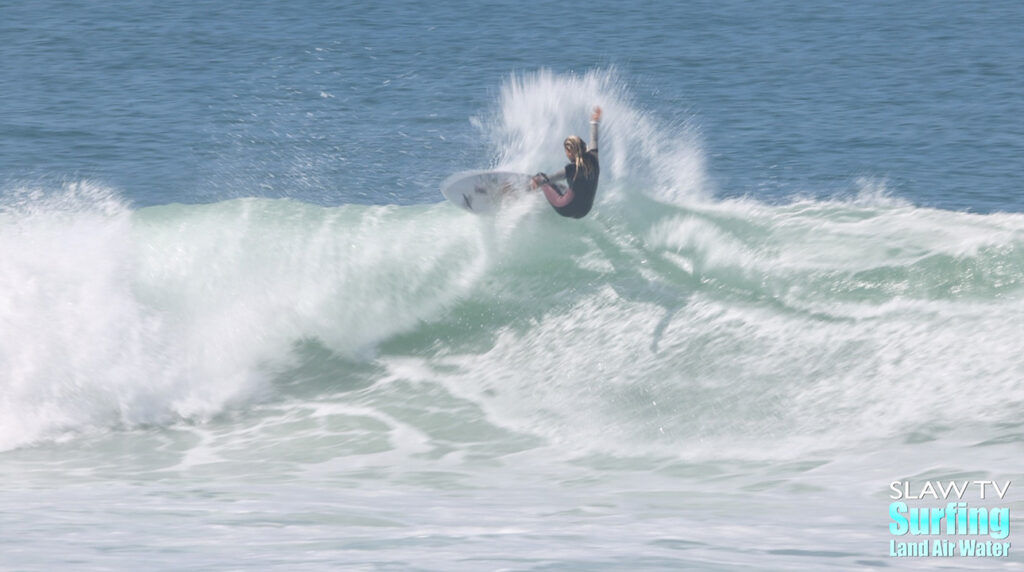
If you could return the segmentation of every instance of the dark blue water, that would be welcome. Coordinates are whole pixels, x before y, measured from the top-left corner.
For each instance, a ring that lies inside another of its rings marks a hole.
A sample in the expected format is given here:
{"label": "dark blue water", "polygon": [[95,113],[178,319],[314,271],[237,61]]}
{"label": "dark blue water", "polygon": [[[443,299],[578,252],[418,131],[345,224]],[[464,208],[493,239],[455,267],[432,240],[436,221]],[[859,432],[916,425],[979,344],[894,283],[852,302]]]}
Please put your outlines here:
{"label": "dark blue water", "polygon": [[888,190],[917,204],[983,212],[1023,208],[1018,175],[1024,165],[1024,10],[1016,3],[890,5],[882,2],[817,4],[704,2],[625,9],[614,2],[536,7],[517,3],[443,3],[428,8],[416,3],[253,2],[234,8],[214,2],[119,2],[94,5],[43,1],[5,4],[2,24],[0,176],[9,181],[90,177],[108,183],[139,205],[173,202],[209,202],[236,196],[290,196],[318,203],[416,203],[437,201],[436,183],[453,170],[486,166],[494,159],[469,119],[488,114],[497,90],[510,73],[547,68],[561,74],[614,66],[640,108],[669,124],[686,123],[698,128],[715,193],[778,200],[797,195],[825,196],[846,193],[859,177],[884,182]]}

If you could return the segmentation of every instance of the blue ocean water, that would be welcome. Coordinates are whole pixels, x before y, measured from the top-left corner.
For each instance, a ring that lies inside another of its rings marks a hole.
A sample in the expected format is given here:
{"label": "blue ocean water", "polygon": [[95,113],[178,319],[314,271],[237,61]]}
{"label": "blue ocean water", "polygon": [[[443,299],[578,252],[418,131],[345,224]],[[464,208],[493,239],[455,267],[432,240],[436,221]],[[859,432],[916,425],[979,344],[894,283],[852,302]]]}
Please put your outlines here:
{"label": "blue ocean water", "polygon": [[[0,479],[0,569],[647,570],[1016,568],[1024,558],[895,558],[890,555],[890,482],[960,479],[1010,481],[1011,542],[1021,525],[1024,300],[1024,34],[1024,4],[724,2],[630,5],[599,0],[584,5],[512,3],[160,2],[0,2]],[[437,185],[452,172],[493,167],[530,173],[560,168],[562,137],[586,133],[592,106],[603,106],[601,187],[593,213],[582,221],[561,220],[535,195],[513,203],[495,219],[474,217],[443,201]]]}

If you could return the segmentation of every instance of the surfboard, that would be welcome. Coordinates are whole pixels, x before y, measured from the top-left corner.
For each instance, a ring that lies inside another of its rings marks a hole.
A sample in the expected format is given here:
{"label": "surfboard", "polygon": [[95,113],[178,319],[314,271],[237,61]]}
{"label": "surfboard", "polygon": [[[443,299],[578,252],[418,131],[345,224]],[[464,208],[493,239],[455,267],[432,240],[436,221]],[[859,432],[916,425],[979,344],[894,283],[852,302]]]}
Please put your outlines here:
{"label": "surfboard", "polygon": [[510,172],[477,170],[455,173],[441,183],[441,192],[452,203],[468,211],[478,215],[493,214],[499,210],[502,203],[530,190],[530,175]]}

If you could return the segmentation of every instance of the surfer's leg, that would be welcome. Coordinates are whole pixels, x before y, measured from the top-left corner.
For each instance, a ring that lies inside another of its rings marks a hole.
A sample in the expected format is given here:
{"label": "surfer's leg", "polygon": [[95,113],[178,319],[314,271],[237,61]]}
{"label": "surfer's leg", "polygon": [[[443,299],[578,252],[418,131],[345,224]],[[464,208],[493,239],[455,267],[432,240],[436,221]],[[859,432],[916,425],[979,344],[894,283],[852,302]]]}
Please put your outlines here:
{"label": "surfer's leg", "polygon": [[574,197],[571,187],[563,188],[554,183],[548,182],[542,188],[545,195],[550,204],[556,207],[562,207],[566,206],[573,201]]}

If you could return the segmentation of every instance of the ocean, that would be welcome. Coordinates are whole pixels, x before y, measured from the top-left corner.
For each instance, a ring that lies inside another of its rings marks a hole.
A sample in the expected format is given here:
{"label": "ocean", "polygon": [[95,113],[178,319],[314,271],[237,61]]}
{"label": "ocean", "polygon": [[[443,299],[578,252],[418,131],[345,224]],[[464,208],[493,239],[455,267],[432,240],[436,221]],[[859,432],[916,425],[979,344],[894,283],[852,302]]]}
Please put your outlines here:
{"label": "ocean", "polygon": [[[1023,569],[1024,457],[1024,4],[833,2],[545,3],[491,2],[68,2],[0,2],[0,481],[0,570],[698,570]],[[476,217],[443,200],[438,185],[454,171],[491,168],[528,173],[561,169],[563,137],[587,134],[593,106],[602,106],[600,187],[593,212],[583,220],[562,219],[536,194],[514,201],[495,217]],[[1007,544],[1008,553],[967,556],[961,543]]]}

